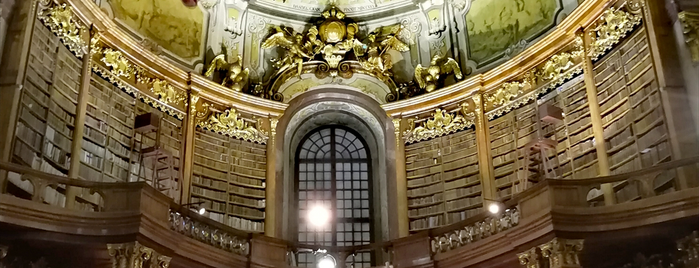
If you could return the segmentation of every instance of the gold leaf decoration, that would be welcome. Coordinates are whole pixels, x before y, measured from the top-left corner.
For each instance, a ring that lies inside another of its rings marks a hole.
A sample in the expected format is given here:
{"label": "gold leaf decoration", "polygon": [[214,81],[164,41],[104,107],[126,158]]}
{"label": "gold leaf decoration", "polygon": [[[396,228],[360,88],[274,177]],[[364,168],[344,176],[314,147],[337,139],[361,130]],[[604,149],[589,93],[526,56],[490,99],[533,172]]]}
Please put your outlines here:
{"label": "gold leaf decoration", "polygon": [[87,47],[86,42],[81,36],[83,28],[80,23],[75,17],[71,7],[64,4],[58,5],[54,5],[53,2],[44,3],[42,2],[38,11],[37,18],[45,25],[67,46],[69,50],[79,58],[86,54]]}
{"label": "gold leaf decoration", "polygon": [[565,72],[572,69],[573,67],[582,62],[584,51],[582,39],[579,35],[573,43],[573,48],[569,51],[564,51],[553,55],[540,67],[536,77],[542,82],[547,81],[553,81],[557,84],[562,82]]}
{"label": "gold leaf decoration", "polygon": [[203,128],[222,134],[249,141],[256,142],[263,144],[268,140],[268,134],[261,130],[261,125],[258,119],[257,126],[252,126],[243,119],[238,117],[240,116],[235,109],[231,108],[219,114],[212,114],[207,120],[198,122],[198,125]]}
{"label": "gold leaf decoration", "polygon": [[120,51],[109,48],[103,48],[103,56],[101,60],[107,66],[111,68],[111,72],[118,77],[130,78],[133,70],[131,63],[129,61]]}
{"label": "gold leaf decoration", "polygon": [[467,120],[464,116],[452,114],[437,108],[432,118],[427,120],[420,127],[415,127],[415,119],[408,119],[408,126],[411,128],[404,132],[404,139],[406,143],[410,143],[422,140],[425,140],[460,131],[473,125],[473,120],[471,119]]}
{"label": "gold leaf decoration", "polygon": [[642,18],[640,14],[636,15],[613,7],[604,11],[603,15],[598,20],[598,24],[590,33],[592,40],[590,47],[589,55],[592,60],[596,60],[620,41],[628,32],[632,31],[634,27],[640,23]]}
{"label": "gold leaf decoration", "polygon": [[177,92],[167,81],[155,78],[152,84],[151,91],[156,94],[159,98],[159,100],[167,104],[176,104],[184,102],[188,98],[184,92]]}

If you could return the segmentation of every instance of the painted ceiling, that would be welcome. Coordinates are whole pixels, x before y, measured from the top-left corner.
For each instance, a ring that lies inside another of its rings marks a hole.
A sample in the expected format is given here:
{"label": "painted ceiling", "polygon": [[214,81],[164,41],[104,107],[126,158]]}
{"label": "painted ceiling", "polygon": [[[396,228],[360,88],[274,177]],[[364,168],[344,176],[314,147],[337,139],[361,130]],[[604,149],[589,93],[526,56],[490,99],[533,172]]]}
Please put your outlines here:
{"label": "painted ceiling", "polygon": [[[359,25],[357,40],[366,40],[368,33],[380,26],[401,25],[399,38],[410,46],[407,52],[391,52],[393,62],[392,77],[397,87],[413,82],[417,65],[428,66],[433,56],[441,55],[453,58],[467,75],[483,72],[507,60],[541,38],[577,6],[577,0],[424,0],[416,2],[412,0],[200,0],[198,6],[190,8],[184,6],[181,0],[93,0],[123,28],[127,30],[146,47],[186,69],[203,73],[208,65],[218,54],[225,53],[231,60],[241,55],[242,67],[249,69],[249,84],[263,83],[276,73],[271,60],[282,56],[283,50],[262,48],[261,45],[277,26],[283,26],[299,33],[305,32],[321,18],[321,12],[333,4]],[[355,78],[351,80],[332,79],[333,83],[345,85],[361,84],[361,90],[382,102],[387,92],[387,87],[369,79]],[[315,85],[328,83],[327,79],[298,83],[288,82],[288,92],[284,93],[285,88],[280,88],[280,93],[285,95],[285,102],[306,90],[312,89]],[[455,83],[458,79],[450,75],[445,84]]]}

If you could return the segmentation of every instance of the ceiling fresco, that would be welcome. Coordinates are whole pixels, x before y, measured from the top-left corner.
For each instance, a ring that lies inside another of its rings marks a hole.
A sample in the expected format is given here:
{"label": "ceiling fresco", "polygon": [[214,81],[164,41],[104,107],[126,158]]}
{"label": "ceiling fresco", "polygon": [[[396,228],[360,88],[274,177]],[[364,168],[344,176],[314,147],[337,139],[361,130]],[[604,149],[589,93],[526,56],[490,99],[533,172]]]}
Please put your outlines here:
{"label": "ceiling fresco", "polygon": [[[184,6],[180,0],[93,0],[116,21],[139,38],[146,47],[153,46],[153,51],[185,68],[204,75],[214,61],[217,67],[207,76],[216,82],[240,91],[266,98],[287,102],[299,92],[331,80],[339,84],[363,83],[359,89],[382,103],[408,98],[451,85],[471,75],[487,71],[515,55],[542,37],[577,6],[577,0],[423,0],[419,1],[403,0],[199,0],[198,6],[190,8]],[[342,13],[343,31],[352,30],[357,45],[355,49],[343,48],[340,43],[355,41],[349,39],[339,42],[317,43],[323,33],[315,34],[325,19],[322,13],[334,7]],[[338,69],[329,58],[339,57],[344,61],[353,61],[351,72],[371,76],[372,67],[366,63],[388,64],[373,80],[364,76],[361,80],[340,77],[333,69],[320,76],[306,75],[325,64]],[[281,29],[291,42],[299,42],[297,47],[308,47],[305,43],[312,42],[313,51],[296,50],[305,56],[280,69],[279,60],[291,59],[288,53],[292,46],[284,45],[265,49],[262,44]],[[379,43],[394,36],[408,47],[399,49],[380,49],[374,58],[359,55],[357,48]],[[284,83],[293,77],[296,81],[301,76],[283,72],[292,69],[315,82]],[[454,62],[461,70],[431,67],[440,62]],[[430,73],[425,70],[438,70],[444,74]],[[325,49],[326,44],[340,49]],[[373,32],[376,41],[369,40]],[[282,75],[286,80],[277,82]],[[357,28],[349,27],[354,22]]]}
{"label": "ceiling fresco", "polygon": [[543,32],[555,25],[555,15],[560,9],[557,0],[496,0],[494,1],[473,1],[470,9],[466,14],[468,38],[469,58],[479,64],[489,62],[506,52],[507,49],[517,45],[522,41],[526,42],[538,36]]}

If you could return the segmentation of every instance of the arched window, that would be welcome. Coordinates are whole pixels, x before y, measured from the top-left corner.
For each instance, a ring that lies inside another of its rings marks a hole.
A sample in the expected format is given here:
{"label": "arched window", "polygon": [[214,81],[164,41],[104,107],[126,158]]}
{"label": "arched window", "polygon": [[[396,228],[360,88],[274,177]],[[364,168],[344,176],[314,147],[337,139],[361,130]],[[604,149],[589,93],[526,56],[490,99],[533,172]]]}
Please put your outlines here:
{"label": "arched window", "polygon": [[[339,127],[326,127],[318,129],[305,137],[301,142],[297,151],[296,166],[296,189],[298,205],[298,243],[305,244],[327,246],[348,246],[372,243],[372,207],[371,170],[369,153],[363,140],[351,130]],[[308,216],[309,210],[317,206],[321,206],[330,211],[330,218],[329,223],[321,227],[316,227],[308,222]],[[346,260],[356,267],[370,267],[372,256],[368,253],[358,253]],[[316,262],[319,256],[312,253],[299,253],[297,261],[300,267],[316,267]]]}

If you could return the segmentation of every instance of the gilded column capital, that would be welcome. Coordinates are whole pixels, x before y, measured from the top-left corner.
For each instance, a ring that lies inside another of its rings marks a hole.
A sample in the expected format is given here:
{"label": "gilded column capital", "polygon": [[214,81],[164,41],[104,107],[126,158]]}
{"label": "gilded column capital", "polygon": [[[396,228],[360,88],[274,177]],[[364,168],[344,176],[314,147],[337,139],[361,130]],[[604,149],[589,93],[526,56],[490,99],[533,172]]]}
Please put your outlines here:
{"label": "gilded column capital", "polygon": [[686,45],[689,49],[693,62],[699,62],[699,13],[696,13],[687,11],[683,11],[678,14],[679,20],[682,26],[682,30],[684,35]]}
{"label": "gilded column capital", "polygon": [[540,246],[541,251],[543,256],[549,260],[549,268],[579,268],[581,267],[578,254],[583,250],[583,240],[555,238],[554,239]]}
{"label": "gilded column capital", "polygon": [[517,254],[518,259],[520,264],[525,267],[528,268],[538,268],[542,267],[540,262],[541,256],[538,251],[536,247],[534,247],[524,252]]}
{"label": "gilded column capital", "polygon": [[114,268],[143,268],[144,264],[149,263],[149,267],[144,268],[168,268],[172,257],[170,257],[160,254],[151,248],[142,245],[136,241],[134,242],[119,244],[108,244],[107,246],[109,255],[111,256],[112,266]]}
{"label": "gilded column capital", "polygon": [[401,127],[400,129],[402,119],[400,118],[394,118],[392,120],[394,127],[394,131],[396,144],[396,148],[400,146],[401,138]]}

